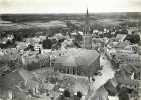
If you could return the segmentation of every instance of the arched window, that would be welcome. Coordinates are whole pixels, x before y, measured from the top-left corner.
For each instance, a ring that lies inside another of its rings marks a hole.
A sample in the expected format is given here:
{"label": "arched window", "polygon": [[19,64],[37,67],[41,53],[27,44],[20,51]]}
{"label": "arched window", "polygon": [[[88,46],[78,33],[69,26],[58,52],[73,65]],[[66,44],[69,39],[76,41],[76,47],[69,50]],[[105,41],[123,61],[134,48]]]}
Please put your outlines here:
{"label": "arched window", "polygon": [[75,74],[76,73],[75,68],[74,66],[73,68],[73,74]]}
{"label": "arched window", "polygon": [[69,68],[67,68],[67,74],[69,74]]}

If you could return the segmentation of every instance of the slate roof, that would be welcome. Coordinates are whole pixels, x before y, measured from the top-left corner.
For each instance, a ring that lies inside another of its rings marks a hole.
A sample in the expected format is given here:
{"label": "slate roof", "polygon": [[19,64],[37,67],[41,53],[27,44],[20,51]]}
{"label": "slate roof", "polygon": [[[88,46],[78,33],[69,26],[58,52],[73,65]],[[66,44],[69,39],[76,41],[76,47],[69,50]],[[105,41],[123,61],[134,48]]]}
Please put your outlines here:
{"label": "slate roof", "polygon": [[65,66],[82,66],[80,65],[84,66],[88,66],[94,62],[99,56],[99,54],[96,50],[92,50],[80,49],[71,49],[67,51],[69,52],[68,53],[62,56],[60,56],[55,59],[55,63],[59,63]]}
{"label": "slate roof", "polygon": [[18,85],[19,82],[24,82],[22,81],[31,80],[29,79],[33,76],[32,75],[23,69],[19,69],[21,70],[18,70],[14,72],[12,72],[4,76],[0,77],[0,86],[1,88],[0,89],[14,89],[12,88],[16,86],[17,85]]}

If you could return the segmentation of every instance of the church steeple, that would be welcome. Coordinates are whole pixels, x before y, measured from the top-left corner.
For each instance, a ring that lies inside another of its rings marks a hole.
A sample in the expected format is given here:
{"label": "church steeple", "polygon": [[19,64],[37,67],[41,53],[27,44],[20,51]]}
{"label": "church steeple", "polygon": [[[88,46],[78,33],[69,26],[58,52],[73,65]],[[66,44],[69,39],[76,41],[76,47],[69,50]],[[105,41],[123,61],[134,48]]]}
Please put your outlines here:
{"label": "church steeple", "polygon": [[89,34],[89,12],[87,7],[86,17],[85,22],[85,34]]}
{"label": "church steeple", "polygon": [[87,19],[89,15],[88,7],[87,10]]}
{"label": "church steeple", "polygon": [[87,7],[86,16],[84,28],[83,42],[83,48],[88,49],[92,49],[92,34],[90,34],[90,29],[89,18],[89,14],[88,9]]}

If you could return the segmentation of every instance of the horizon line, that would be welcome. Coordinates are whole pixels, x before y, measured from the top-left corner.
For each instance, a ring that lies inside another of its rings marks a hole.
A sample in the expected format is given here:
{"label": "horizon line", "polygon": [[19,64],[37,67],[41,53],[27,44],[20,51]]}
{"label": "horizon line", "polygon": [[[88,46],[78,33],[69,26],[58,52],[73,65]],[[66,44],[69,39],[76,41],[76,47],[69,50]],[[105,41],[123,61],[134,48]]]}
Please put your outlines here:
{"label": "horizon line", "polygon": [[[14,15],[18,14],[16,15],[21,14],[30,14],[28,15],[32,14],[36,15],[37,14],[41,15],[45,14],[87,14],[83,12],[77,13],[79,12],[71,12],[73,13],[69,12],[67,13],[67,12],[53,13],[41,13],[43,12],[39,13],[23,13],[17,12],[19,13],[0,13],[0,15],[5,15],[3,14],[7,15],[11,15],[14,14]],[[141,11],[134,12],[132,11],[126,11],[128,12],[124,11],[119,11],[121,12],[114,11],[116,12],[89,12],[89,14],[99,14],[106,13],[104,14],[113,13],[141,13]]]}

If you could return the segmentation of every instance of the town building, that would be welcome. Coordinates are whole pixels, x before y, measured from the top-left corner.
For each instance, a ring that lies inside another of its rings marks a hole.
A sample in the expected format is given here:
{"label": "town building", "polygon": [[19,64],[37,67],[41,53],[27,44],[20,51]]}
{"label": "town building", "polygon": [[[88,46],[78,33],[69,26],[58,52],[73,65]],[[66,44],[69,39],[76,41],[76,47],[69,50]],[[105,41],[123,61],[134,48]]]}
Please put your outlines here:
{"label": "town building", "polygon": [[36,44],[38,43],[34,44],[34,50],[37,51],[41,50],[42,48],[42,44]]}
{"label": "town building", "polygon": [[61,56],[56,57],[54,63],[54,71],[58,71],[62,73],[70,74],[75,75],[86,76],[90,76],[94,75],[97,71],[99,68],[100,70],[100,57],[99,53],[95,50],[78,49],[73,48],[71,49],[69,49],[67,53]]}
{"label": "town building", "polygon": [[115,56],[116,61],[120,63],[120,64],[124,64],[122,63],[127,64],[140,65],[141,63],[141,59],[140,55],[136,54],[132,54],[124,53],[120,54],[122,53],[116,53]]}
{"label": "town building", "polygon": [[127,36],[126,34],[117,34],[116,36],[116,40],[120,42],[124,41]]}
{"label": "town building", "polygon": [[47,55],[39,54],[38,55],[24,56],[22,56],[22,61],[24,68],[28,70],[32,70],[39,69],[45,67],[49,67],[50,65],[50,56],[46,54]]}
{"label": "town building", "polygon": [[127,41],[117,42],[113,41],[115,42],[111,42],[106,46],[109,48],[110,48],[123,49],[127,46],[131,44]]}
{"label": "town building", "polygon": [[92,49],[96,49],[97,50],[99,48],[103,48],[105,44],[106,44],[108,43],[108,39],[106,38],[93,38],[92,41]]}
{"label": "town building", "polygon": [[39,83],[33,80],[32,79],[33,75],[29,72],[23,69],[18,69],[20,70],[17,70],[6,75],[2,77],[0,77],[0,99],[4,100],[3,99],[5,98],[7,100],[30,100],[26,98],[27,96],[26,92],[25,94],[24,91],[28,91],[30,89],[33,93],[34,95],[39,87]]}
{"label": "town building", "polygon": [[89,19],[89,15],[88,10],[87,8],[86,21],[84,29],[83,42],[82,46],[83,44],[83,48],[90,49],[92,48],[92,33],[91,35],[89,31],[90,31]]}

